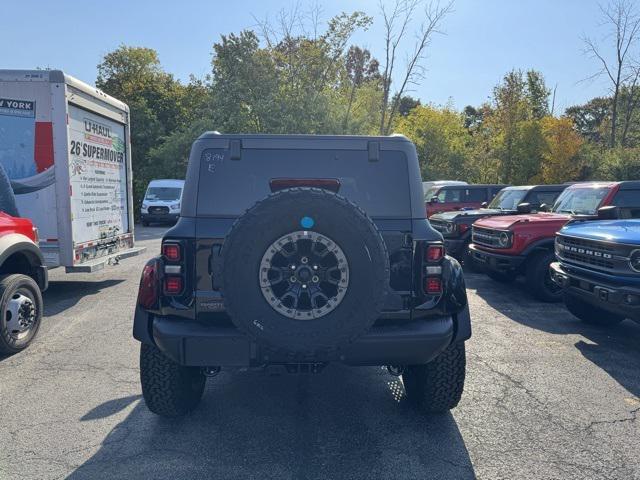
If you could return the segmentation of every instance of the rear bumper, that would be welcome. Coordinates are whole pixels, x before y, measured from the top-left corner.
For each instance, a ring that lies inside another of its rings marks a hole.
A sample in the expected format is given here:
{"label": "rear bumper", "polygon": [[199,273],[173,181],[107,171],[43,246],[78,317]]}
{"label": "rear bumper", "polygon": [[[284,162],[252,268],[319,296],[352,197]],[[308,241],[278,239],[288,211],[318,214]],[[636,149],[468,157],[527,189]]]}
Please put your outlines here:
{"label": "rear bumper", "polygon": [[106,265],[115,261],[116,263],[124,259],[138,255],[146,251],[146,247],[134,247],[129,249],[123,250],[107,255],[106,255],[71,266],[65,267],[65,273],[92,273],[104,269]]}
{"label": "rear bumper", "polygon": [[[138,307],[134,324],[134,337],[143,342],[152,342],[168,357],[179,364],[190,366],[257,366],[290,362],[290,358],[274,356],[273,352],[264,350],[248,337],[232,327],[213,326],[197,321],[174,317],[154,317]],[[445,349],[453,341],[463,341],[470,337],[470,319],[467,306],[459,315],[410,321],[396,324],[385,322],[381,325],[376,325],[360,338],[337,352],[300,360],[301,363],[339,362],[349,365],[367,365],[371,366],[423,364],[429,362]]]}
{"label": "rear bumper", "polygon": [[154,222],[176,222],[179,217],[179,213],[141,213],[141,219],[145,221]]}
{"label": "rear bumper", "polygon": [[479,249],[474,243],[469,245],[469,249],[475,261],[477,262],[485,268],[501,272],[517,270],[526,261],[526,256],[521,256],[503,255]]}
{"label": "rear bumper", "polygon": [[617,285],[611,281],[606,281],[571,271],[564,267],[558,262],[550,264],[551,276],[554,282],[562,288],[564,293],[572,296],[582,301],[612,313],[630,318],[636,321],[640,321],[640,288],[626,285],[625,286]]}

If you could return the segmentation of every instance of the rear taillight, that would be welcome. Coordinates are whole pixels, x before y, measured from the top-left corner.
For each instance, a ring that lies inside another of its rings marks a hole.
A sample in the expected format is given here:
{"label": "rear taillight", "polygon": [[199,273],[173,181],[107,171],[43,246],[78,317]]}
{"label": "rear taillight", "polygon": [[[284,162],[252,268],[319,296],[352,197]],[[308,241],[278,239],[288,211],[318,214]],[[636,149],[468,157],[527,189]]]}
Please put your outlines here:
{"label": "rear taillight", "polygon": [[168,261],[175,262],[179,262],[181,259],[181,249],[179,244],[175,243],[163,243],[162,248],[162,254]]}
{"label": "rear taillight", "polygon": [[158,302],[159,264],[158,260],[154,259],[147,263],[143,269],[139,287],[138,298],[138,304],[144,308],[149,309],[156,307]]}
{"label": "rear taillight", "polygon": [[427,277],[425,285],[425,293],[435,295],[442,293],[442,283],[440,277]]}
{"label": "rear taillight", "polygon": [[164,258],[164,268],[162,282],[162,291],[163,295],[172,296],[177,296],[183,293],[185,286],[185,272],[184,243],[177,240],[163,242],[161,250]]}
{"label": "rear taillight", "polygon": [[178,276],[166,276],[164,279],[164,293],[168,295],[177,295],[181,293],[183,288],[183,281],[182,277]]}
{"label": "rear taillight", "polygon": [[440,245],[428,245],[425,251],[425,260],[428,262],[439,262],[444,256],[444,246]]}
{"label": "rear taillight", "polygon": [[423,292],[428,295],[441,295],[443,291],[442,276],[442,262],[445,255],[445,250],[442,243],[427,243],[424,248],[423,255],[421,278]]}

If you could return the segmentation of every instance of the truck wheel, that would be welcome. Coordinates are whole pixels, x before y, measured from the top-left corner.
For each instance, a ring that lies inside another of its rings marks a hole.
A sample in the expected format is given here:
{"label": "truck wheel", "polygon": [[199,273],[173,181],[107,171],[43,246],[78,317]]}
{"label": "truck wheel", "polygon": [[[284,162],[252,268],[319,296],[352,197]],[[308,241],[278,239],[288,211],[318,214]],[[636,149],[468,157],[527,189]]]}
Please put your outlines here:
{"label": "truck wheel", "polygon": [[206,381],[206,377],[198,367],[187,367],[176,364],[166,356],[154,345],[142,344],[140,355],[140,374],[143,397],[147,406],[151,412],[164,417],[176,417],[184,415],[195,409],[202,397]]}
{"label": "truck wheel", "polygon": [[26,348],[35,337],[41,323],[43,308],[43,304],[41,292],[37,284],[31,277],[20,274],[0,275],[0,354],[14,354]]}
{"label": "truck wheel", "polygon": [[435,413],[445,412],[457,406],[463,394],[466,365],[465,346],[464,342],[457,342],[450,345],[432,361],[423,365],[414,365],[408,366],[402,375],[403,381],[408,399],[421,408],[424,412]]}
{"label": "truck wheel", "polygon": [[539,300],[545,302],[559,302],[562,298],[562,288],[552,280],[550,272],[550,264],[555,261],[555,254],[552,250],[535,253],[528,261],[526,272],[526,281],[528,288],[534,297]]}
{"label": "truck wheel", "polygon": [[487,270],[486,272],[489,277],[493,280],[500,283],[510,283],[515,281],[517,275],[513,272],[504,272],[492,270]]}
{"label": "truck wheel", "polygon": [[565,293],[563,296],[564,303],[570,313],[585,323],[598,326],[609,327],[617,325],[624,320],[624,317],[613,314],[595,306],[583,302],[571,295]]}
{"label": "truck wheel", "polygon": [[268,349],[291,356],[313,357],[320,353],[335,352],[366,332],[379,317],[384,304],[389,278],[389,258],[384,240],[372,220],[357,206],[345,198],[326,190],[305,187],[281,190],[258,202],[235,222],[222,247],[222,284],[227,312],[237,328]]}

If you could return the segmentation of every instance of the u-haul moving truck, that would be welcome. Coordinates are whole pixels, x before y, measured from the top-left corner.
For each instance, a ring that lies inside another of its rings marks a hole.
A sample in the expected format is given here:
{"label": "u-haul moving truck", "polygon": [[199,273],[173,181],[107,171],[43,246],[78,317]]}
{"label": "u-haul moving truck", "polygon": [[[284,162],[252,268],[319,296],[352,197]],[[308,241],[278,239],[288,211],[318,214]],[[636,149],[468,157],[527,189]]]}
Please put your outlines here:
{"label": "u-haul moving truck", "polygon": [[129,136],[129,110],[127,105],[72,77],[56,70],[0,70],[0,163],[10,178],[20,216],[31,219],[38,229],[41,249],[48,267],[66,266],[67,272],[98,270],[110,261],[138,254],[145,248],[134,248],[130,143]]}

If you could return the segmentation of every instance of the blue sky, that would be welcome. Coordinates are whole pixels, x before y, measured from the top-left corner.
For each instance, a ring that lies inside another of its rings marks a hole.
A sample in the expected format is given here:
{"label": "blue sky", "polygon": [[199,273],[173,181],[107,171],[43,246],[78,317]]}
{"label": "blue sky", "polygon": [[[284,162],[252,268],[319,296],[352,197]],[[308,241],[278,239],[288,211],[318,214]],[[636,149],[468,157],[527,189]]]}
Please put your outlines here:
{"label": "blue sky", "polygon": [[[103,55],[121,44],[151,47],[158,51],[163,67],[180,79],[187,79],[191,73],[201,77],[210,71],[211,46],[224,34],[255,26],[255,18],[273,17],[281,8],[289,9],[295,4],[294,0],[175,1],[113,0],[102,2],[59,0],[3,0],[0,34],[0,68],[26,68],[45,67],[58,68],[88,83],[94,83],[97,65]],[[550,87],[557,85],[557,110],[608,92],[605,81],[580,82],[598,69],[596,63],[582,53],[581,35],[586,34],[602,39],[598,2],[590,0],[455,0],[454,10],[444,23],[446,34],[435,36],[426,64],[426,77],[412,94],[425,102],[440,104],[451,102],[459,109],[468,104],[478,105],[486,100],[504,73],[513,68],[535,68],[543,73]],[[373,27],[356,35],[352,42],[368,47],[378,59],[383,57],[382,25],[376,0],[319,0],[325,20],[342,11],[362,10],[375,17]],[[310,2],[299,0],[300,8],[307,9]]]}

